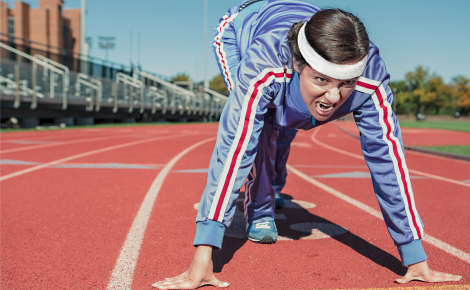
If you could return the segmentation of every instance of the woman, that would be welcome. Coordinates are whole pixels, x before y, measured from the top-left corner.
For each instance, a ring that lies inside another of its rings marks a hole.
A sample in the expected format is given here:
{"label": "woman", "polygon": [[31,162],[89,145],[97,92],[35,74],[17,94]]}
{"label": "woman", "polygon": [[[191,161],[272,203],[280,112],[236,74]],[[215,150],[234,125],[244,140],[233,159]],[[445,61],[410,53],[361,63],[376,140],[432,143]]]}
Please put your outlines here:
{"label": "woman", "polygon": [[227,287],[229,283],[219,281],[213,274],[211,255],[213,248],[220,249],[225,230],[229,225],[234,214],[239,191],[247,177],[245,204],[248,238],[260,242],[275,242],[277,235],[274,219],[275,194],[282,189],[288,151],[296,129],[308,130],[346,115],[352,112],[361,134],[361,145],[365,159],[370,169],[375,193],[381,207],[388,230],[397,247],[404,265],[409,267],[406,275],[396,282],[405,283],[411,280],[434,282],[460,280],[460,276],[430,271],[426,261],[427,257],[421,245],[423,226],[414,204],[413,194],[405,161],[399,125],[390,107],[393,97],[388,85],[389,78],[376,46],[370,43],[365,28],[358,18],[351,14],[337,9],[321,10],[317,7],[300,1],[265,1],[253,0],[233,6],[217,28],[214,46],[220,68],[231,94],[221,116],[216,145],[211,158],[207,184],[202,196],[197,217],[197,229],[194,244],[197,248],[189,269],[181,275],[153,284],[160,289],[190,289],[209,284],[219,287]]}

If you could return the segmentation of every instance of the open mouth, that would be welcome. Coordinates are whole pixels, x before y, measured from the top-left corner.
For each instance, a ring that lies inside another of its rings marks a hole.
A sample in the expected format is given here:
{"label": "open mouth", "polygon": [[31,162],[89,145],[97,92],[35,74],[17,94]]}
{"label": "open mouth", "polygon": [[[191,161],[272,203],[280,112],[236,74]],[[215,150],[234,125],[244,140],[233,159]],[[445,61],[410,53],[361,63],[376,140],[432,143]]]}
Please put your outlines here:
{"label": "open mouth", "polygon": [[328,104],[321,102],[317,102],[316,105],[318,110],[322,111],[323,112],[328,112],[332,111],[335,105],[336,104]]}

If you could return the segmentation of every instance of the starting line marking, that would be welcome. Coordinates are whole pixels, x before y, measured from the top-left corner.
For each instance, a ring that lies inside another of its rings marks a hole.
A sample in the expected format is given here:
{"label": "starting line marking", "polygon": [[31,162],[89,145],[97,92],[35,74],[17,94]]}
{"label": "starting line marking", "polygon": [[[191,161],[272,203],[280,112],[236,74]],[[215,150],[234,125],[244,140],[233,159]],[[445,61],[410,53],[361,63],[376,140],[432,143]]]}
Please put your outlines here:
{"label": "starting line marking", "polygon": [[194,144],[178,154],[170,161],[164,167],[157,176],[146,195],[133,222],[117,260],[109,282],[106,288],[110,290],[119,289],[131,289],[135,267],[137,262],[144,235],[153,206],[161,187],[166,177],[171,170],[175,163],[191,150],[201,145],[216,139],[216,137],[213,137]]}

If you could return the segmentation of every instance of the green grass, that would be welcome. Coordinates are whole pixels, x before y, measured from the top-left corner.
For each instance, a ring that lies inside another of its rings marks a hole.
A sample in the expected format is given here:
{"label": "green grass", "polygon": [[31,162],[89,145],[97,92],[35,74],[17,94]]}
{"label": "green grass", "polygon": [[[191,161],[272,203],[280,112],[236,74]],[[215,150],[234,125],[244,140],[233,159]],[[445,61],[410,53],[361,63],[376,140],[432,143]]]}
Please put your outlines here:
{"label": "green grass", "polygon": [[435,150],[445,152],[453,153],[470,156],[470,145],[459,145],[455,146],[418,146],[422,148]]}
{"label": "green grass", "polygon": [[160,123],[156,122],[154,123],[117,123],[101,124],[81,126],[71,126],[62,128],[58,126],[47,126],[40,129],[31,128],[25,129],[14,129],[8,128],[4,129],[4,128],[0,129],[0,133],[16,132],[23,131],[41,131],[60,130],[72,129],[95,128],[119,127],[147,126],[179,125],[192,124],[197,124],[218,123],[216,122],[204,122],[206,123],[198,122],[190,122],[186,123],[172,122],[162,122]]}
{"label": "green grass", "polygon": [[401,121],[399,122],[401,127],[420,128],[444,129],[448,130],[465,131],[470,132],[470,121],[464,121],[458,120],[460,121],[445,120],[447,121]]}

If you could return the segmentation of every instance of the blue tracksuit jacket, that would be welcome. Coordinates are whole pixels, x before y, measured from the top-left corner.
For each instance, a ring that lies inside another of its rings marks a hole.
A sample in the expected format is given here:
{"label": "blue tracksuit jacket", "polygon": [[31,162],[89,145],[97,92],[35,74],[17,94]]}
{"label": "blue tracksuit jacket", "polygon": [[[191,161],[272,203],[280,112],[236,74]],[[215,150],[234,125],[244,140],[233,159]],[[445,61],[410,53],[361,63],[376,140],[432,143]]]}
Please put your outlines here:
{"label": "blue tracksuit jacket", "polygon": [[206,244],[221,248],[224,231],[229,226],[233,216],[239,191],[250,172],[260,146],[259,141],[268,114],[270,126],[309,130],[353,112],[355,120],[361,134],[361,146],[365,160],[371,172],[373,187],[389,232],[398,248],[404,265],[414,264],[427,258],[421,245],[423,225],[415,206],[408,170],[405,160],[399,124],[390,106],[394,97],[388,85],[390,77],[375,45],[370,42],[367,66],[357,84],[355,91],[347,100],[326,122],[315,122],[300,94],[298,74],[293,70],[292,57],[287,42],[287,32],[294,23],[307,20],[321,8],[296,0],[265,0],[254,3],[240,11],[241,3],[233,7],[223,17],[215,31],[214,48],[221,72],[231,93],[221,116],[216,144],[210,162],[207,184],[202,196],[197,217],[197,229],[194,245]]}

